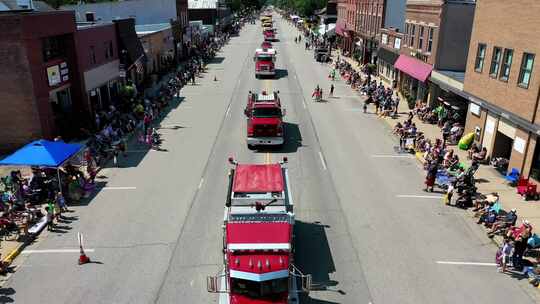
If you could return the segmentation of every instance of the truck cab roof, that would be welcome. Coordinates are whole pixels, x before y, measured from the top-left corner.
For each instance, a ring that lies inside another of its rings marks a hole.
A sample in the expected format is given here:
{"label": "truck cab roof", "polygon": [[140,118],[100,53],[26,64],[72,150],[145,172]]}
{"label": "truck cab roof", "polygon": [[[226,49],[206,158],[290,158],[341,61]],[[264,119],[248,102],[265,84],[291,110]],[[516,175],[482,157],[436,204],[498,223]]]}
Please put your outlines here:
{"label": "truck cab roof", "polygon": [[232,214],[275,213],[286,214],[292,211],[293,204],[291,195],[287,169],[280,163],[272,164],[236,164],[235,168],[231,170],[229,177],[229,190],[226,204],[228,208],[226,217]]}
{"label": "truck cab roof", "polygon": [[250,93],[248,96],[248,108],[261,107],[281,107],[280,99],[278,95],[278,92],[274,92],[270,94],[260,93]]}

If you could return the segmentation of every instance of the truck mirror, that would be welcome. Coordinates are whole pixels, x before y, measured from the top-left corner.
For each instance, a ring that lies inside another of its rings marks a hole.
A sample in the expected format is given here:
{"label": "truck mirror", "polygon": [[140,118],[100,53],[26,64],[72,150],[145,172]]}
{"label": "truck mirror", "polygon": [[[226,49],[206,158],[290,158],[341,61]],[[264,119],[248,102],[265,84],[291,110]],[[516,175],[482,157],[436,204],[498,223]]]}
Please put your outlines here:
{"label": "truck mirror", "polygon": [[219,279],[218,277],[212,276],[208,276],[207,279],[207,291],[212,293],[216,293],[220,292]]}
{"label": "truck mirror", "polygon": [[311,274],[306,274],[308,275],[304,275],[301,277],[302,291],[307,293],[311,290],[312,286],[312,278]]}

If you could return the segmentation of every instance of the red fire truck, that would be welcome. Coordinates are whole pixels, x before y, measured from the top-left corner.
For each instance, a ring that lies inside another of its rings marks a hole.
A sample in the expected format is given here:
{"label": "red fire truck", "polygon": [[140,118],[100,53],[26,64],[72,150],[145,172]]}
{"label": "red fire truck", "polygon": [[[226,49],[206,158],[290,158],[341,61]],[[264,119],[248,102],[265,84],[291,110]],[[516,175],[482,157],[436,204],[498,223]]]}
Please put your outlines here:
{"label": "red fire truck", "polygon": [[271,95],[264,91],[259,94],[249,91],[247,105],[244,112],[247,118],[247,145],[249,149],[253,149],[257,146],[263,145],[278,146],[283,146],[285,135],[284,129],[283,118],[286,114],[286,110],[282,109],[279,96],[279,91],[274,91]]}
{"label": "red fire truck", "polygon": [[311,285],[311,275],[305,275],[294,265],[293,230],[294,222],[293,203],[287,169],[284,165],[288,159],[284,158],[283,162],[271,164],[239,164],[230,157],[229,161],[234,165],[229,174],[229,185],[225,209],[223,228],[223,256],[224,270],[215,276],[207,278],[207,288],[209,292],[220,293],[219,304],[262,304],[273,303],[286,304],[299,303],[299,292],[309,292]]}
{"label": "red fire truck", "polygon": [[254,58],[255,64],[255,74],[256,78],[263,76],[267,76],[274,77],[276,73],[275,68],[276,51],[273,49],[256,49]]}
{"label": "red fire truck", "polygon": [[267,41],[275,41],[276,37],[276,30],[273,28],[266,27],[263,31],[264,40]]}

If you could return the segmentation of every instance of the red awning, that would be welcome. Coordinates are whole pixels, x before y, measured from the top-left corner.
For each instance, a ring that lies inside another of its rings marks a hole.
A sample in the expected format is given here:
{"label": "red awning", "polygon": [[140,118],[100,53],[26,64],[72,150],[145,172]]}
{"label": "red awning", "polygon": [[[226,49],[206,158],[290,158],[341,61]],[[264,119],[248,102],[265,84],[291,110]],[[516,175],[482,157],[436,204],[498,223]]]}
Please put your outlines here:
{"label": "red awning", "polygon": [[345,30],[345,26],[344,22],[337,22],[335,29],[336,34],[345,37],[349,37],[349,35],[346,29]]}
{"label": "red awning", "polygon": [[424,83],[430,75],[433,68],[433,66],[414,58],[410,57],[406,55],[400,55],[394,65],[395,68]]}

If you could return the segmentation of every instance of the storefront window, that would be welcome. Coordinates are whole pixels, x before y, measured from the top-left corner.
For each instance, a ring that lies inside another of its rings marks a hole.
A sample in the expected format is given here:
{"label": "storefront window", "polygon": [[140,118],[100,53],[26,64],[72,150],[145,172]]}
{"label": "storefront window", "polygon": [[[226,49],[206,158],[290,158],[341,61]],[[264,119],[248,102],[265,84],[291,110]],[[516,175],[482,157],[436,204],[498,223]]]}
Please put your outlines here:
{"label": "storefront window", "polygon": [[52,37],[47,37],[42,40],[42,45],[43,57],[44,63],[54,59],[61,58],[65,57],[65,50],[63,38],[62,36],[54,36]]}
{"label": "storefront window", "polygon": [[533,157],[530,170],[530,177],[538,181],[540,181],[540,144],[538,141],[538,137],[537,140]]}

